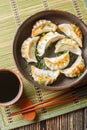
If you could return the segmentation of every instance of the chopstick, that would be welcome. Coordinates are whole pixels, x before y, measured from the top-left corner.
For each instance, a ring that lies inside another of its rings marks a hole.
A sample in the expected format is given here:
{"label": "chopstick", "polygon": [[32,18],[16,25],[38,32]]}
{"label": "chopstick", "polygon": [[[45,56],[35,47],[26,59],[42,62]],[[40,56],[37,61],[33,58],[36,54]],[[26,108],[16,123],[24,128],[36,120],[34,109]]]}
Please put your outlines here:
{"label": "chopstick", "polygon": [[[52,102],[48,104],[47,103],[54,100],[58,100],[56,99],[59,98],[68,94],[70,94],[71,91],[70,90],[68,91],[63,93],[59,95],[55,96],[51,98],[49,98],[45,100],[40,102],[27,107],[15,112],[14,112],[9,115],[13,116],[18,114],[22,114],[28,112],[39,109],[53,105],[55,105],[59,103],[61,103],[72,100],[73,99],[77,98],[78,97],[74,96],[60,100],[53,102]],[[72,93],[75,93],[74,89],[73,91],[72,89]],[[44,104],[45,103],[47,104]],[[41,107],[41,105],[42,105],[42,106]]]}
{"label": "chopstick", "polygon": [[71,101],[77,98],[77,96],[73,96],[68,98],[63,99],[53,102],[46,104],[41,105],[40,103],[40,106],[38,106],[25,110],[24,110],[20,112],[11,113],[11,114],[9,115],[14,116],[18,114],[22,114],[26,113],[37,110],[38,109],[39,109],[51,106],[56,105],[67,102]]}

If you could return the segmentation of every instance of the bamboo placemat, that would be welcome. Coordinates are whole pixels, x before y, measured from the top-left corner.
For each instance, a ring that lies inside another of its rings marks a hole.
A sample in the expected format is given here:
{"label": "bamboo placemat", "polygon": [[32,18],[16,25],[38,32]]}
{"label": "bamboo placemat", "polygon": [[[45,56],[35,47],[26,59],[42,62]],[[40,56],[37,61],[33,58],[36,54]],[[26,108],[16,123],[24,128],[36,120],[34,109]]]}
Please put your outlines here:
{"label": "bamboo placemat", "polygon": [[[21,77],[22,77],[24,85],[24,90],[23,97],[28,97],[34,103],[41,101],[45,99],[59,94],[60,92],[55,91],[55,92],[45,90],[35,87],[23,78],[21,74],[18,71],[15,65],[12,54],[12,42],[14,34],[18,26],[28,17],[37,12],[44,10],[51,9],[55,9],[68,11],[76,15],[86,23],[87,23],[87,14],[86,5],[83,0],[2,0],[4,1],[0,1],[0,68],[9,68],[14,70],[18,72]],[[43,120],[53,117],[78,109],[82,108],[86,106],[87,106],[87,85],[85,85],[76,90],[76,95],[78,96],[78,100],[76,102],[74,101],[70,103],[65,104],[56,106],[54,107],[47,108],[37,111],[37,117],[35,121],[31,122],[25,121],[22,116],[23,115],[20,115],[12,117],[9,116],[10,112],[12,112],[18,109],[19,108],[15,105],[7,107],[0,107],[0,128],[3,130],[12,129],[21,126],[29,124]]]}

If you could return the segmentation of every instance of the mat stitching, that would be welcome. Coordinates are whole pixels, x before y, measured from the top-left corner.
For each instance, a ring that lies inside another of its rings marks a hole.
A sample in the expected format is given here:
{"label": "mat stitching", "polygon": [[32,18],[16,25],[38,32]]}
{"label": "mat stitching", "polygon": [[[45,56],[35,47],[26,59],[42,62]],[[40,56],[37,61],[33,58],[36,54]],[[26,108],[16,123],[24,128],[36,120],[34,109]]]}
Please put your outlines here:
{"label": "mat stitching", "polygon": [[77,88],[72,88],[70,89],[71,93],[72,96],[76,96],[76,97],[73,101],[74,104],[78,104],[79,103],[79,99],[78,92],[79,91],[75,90]]}
{"label": "mat stitching", "polygon": [[41,0],[43,5],[44,9],[47,10],[49,9],[48,2],[47,0]]}
{"label": "mat stitching", "polygon": [[10,0],[12,9],[14,14],[17,25],[19,26],[21,23],[20,17],[17,5],[16,0]]}
{"label": "mat stitching", "polygon": [[[10,0],[11,2],[12,7],[16,21],[18,25],[19,26],[21,22],[18,10],[17,5],[15,0]],[[36,93],[39,101],[43,101],[42,97],[42,93],[40,89],[36,87],[35,86]],[[43,108],[42,111],[42,113],[46,113],[47,112],[45,108]],[[45,2],[46,0],[44,2],[44,6],[47,10],[47,3]]]}
{"label": "mat stitching", "polygon": [[[72,0],[73,4],[75,10],[77,15],[79,18],[80,19],[82,20],[83,19],[80,9],[79,5],[78,0]],[[74,102],[76,105],[79,101],[79,98],[78,98],[74,100]]]}
{"label": "mat stitching", "polygon": [[[41,89],[35,86],[36,93],[38,98],[39,102],[43,101],[43,98]],[[47,0],[41,0],[44,8],[46,10],[50,9],[49,8]],[[42,110],[41,108],[42,113],[46,113],[47,111],[46,107],[45,109],[44,107]]]}
{"label": "mat stitching", "polygon": [[[43,101],[43,98],[41,89],[35,86],[35,90],[37,91],[35,91],[37,95],[39,102]],[[46,113],[47,112],[46,108],[45,108],[41,109],[42,114],[43,113]]]}
{"label": "mat stitching", "polygon": [[[20,19],[17,7],[16,2],[15,0],[10,0],[12,9],[13,9],[14,14],[17,25],[19,26],[21,22]],[[6,115],[8,123],[12,123],[13,121],[12,117],[10,115],[11,111],[10,113],[10,109],[9,106],[8,106],[4,107],[4,108]]]}
{"label": "mat stitching", "polygon": [[7,107],[4,107],[6,115],[8,122],[8,123],[12,123],[13,121],[12,117],[9,115],[11,114],[9,106],[5,106]]}
{"label": "mat stitching", "polygon": [[82,16],[79,5],[77,0],[72,0],[74,8],[78,17],[81,19],[82,19]]}

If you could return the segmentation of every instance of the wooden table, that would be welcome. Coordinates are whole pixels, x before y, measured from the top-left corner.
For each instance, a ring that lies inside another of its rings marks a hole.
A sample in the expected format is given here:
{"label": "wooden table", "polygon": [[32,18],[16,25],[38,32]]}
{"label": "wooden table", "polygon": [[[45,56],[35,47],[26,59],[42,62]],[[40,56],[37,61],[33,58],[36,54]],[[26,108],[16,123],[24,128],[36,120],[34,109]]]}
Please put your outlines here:
{"label": "wooden table", "polygon": [[50,119],[40,122],[38,122],[38,123],[26,126],[15,129],[13,130],[87,130],[87,108],[83,108],[85,109],[81,109],[77,111],[76,111],[63,115]]}

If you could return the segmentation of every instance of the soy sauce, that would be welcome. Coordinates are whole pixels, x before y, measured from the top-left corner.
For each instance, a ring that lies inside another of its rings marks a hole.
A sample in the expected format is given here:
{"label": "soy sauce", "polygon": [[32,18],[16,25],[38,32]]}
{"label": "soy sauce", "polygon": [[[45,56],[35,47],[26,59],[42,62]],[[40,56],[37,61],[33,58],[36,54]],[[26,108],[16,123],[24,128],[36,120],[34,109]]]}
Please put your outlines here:
{"label": "soy sauce", "polygon": [[19,81],[16,76],[17,75],[15,75],[9,71],[1,71],[0,74],[0,102],[3,103],[8,102],[15,98],[17,95],[19,91],[19,87],[20,85]]}

